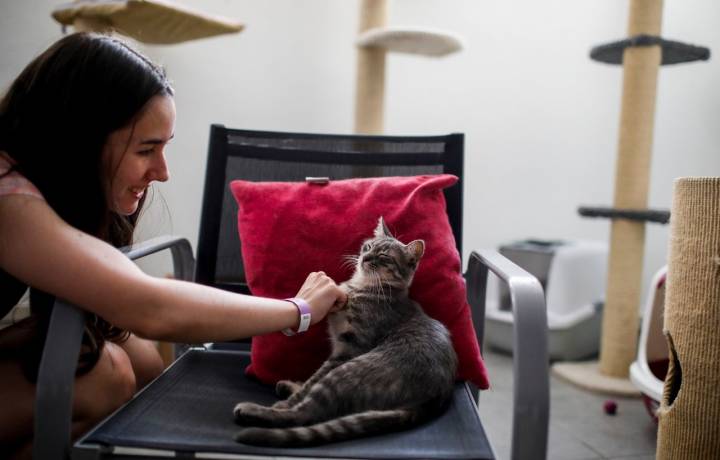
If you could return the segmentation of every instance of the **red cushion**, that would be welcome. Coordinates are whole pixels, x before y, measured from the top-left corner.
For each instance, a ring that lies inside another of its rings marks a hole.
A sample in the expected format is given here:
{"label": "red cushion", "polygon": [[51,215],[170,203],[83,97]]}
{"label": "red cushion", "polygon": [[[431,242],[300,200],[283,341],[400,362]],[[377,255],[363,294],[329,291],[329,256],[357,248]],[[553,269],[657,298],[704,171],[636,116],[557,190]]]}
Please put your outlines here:
{"label": "red cushion", "polygon": [[[397,238],[406,243],[416,239],[424,239],[426,248],[410,290],[410,296],[418,302],[430,316],[444,323],[450,331],[459,360],[458,378],[472,382],[482,389],[488,388],[487,372],[481,357],[466,297],[465,283],[461,275],[460,259],[447,216],[443,189],[457,183],[457,177],[449,175],[355,179],[332,181],[326,186],[301,182],[258,182],[234,181],[229,185],[239,205],[238,224],[247,281],[252,294],[274,298],[285,298],[294,296],[309,272],[324,271],[338,283],[348,280],[353,270],[345,264],[342,256],[357,254],[363,240],[371,237],[379,216],[383,216],[390,229]],[[247,373],[267,383],[274,383],[281,379],[306,380],[329,355],[330,347],[324,320],[305,333],[288,337],[279,332],[252,338],[252,360]]]}

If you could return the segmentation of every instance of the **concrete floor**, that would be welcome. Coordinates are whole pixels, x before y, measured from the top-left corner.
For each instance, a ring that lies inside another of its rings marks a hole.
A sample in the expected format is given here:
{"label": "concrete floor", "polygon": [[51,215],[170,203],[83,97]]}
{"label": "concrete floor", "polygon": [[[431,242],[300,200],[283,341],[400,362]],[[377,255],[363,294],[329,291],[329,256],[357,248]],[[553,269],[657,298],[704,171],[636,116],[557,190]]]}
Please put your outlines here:
{"label": "concrete floor", "polygon": [[[560,380],[551,374],[551,391],[548,460],[580,460],[601,459],[650,460],[655,458],[657,426],[647,413],[641,399],[612,398],[587,392]],[[486,348],[484,355],[491,381],[491,389],[481,393],[479,408],[484,426],[499,458],[509,459],[512,398],[512,357]],[[609,398],[617,402],[617,413],[613,416],[604,414],[603,405]]]}

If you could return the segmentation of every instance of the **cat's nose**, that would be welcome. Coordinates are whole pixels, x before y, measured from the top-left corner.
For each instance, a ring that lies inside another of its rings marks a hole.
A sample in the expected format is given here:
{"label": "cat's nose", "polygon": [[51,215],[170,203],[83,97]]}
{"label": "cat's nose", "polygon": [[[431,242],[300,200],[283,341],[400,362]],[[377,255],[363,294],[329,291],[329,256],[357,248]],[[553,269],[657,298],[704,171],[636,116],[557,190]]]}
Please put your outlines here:
{"label": "cat's nose", "polygon": [[377,267],[377,265],[371,260],[364,259],[362,262],[363,265],[366,266],[371,269],[376,269]]}

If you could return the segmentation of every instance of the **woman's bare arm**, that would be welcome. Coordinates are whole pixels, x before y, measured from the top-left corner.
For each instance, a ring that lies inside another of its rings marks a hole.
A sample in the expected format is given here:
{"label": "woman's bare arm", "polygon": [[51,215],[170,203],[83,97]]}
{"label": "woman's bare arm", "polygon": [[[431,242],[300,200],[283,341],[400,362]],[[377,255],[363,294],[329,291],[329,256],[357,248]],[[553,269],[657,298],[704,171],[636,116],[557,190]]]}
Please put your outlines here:
{"label": "woman's bare arm", "polygon": [[[111,245],[69,226],[41,199],[24,195],[0,196],[0,267],[24,282],[57,296],[99,315],[113,324],[147,338],[171,341],[198,342],[230,340],[298,326],[298,312],[294,305],[285,301],[240,295],[184,281],[152,277],[144,273],[131,261]],[[344,302],[344,293],[323,272],[310,275],[299,292],[312,306],[314,323],[322,318],[334,304]]]}

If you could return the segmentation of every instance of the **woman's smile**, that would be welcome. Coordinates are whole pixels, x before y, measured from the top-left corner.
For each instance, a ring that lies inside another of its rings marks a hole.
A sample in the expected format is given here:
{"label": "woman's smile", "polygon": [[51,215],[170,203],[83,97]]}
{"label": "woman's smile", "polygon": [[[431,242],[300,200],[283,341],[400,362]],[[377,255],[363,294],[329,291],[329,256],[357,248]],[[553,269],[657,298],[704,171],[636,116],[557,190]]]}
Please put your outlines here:
{"label": "woman's smile", "polygon": [[175,121],[175,108],[173,98],[166,96],[155,96],[149,102],[141,114],[132,124],[112,133],[107,144],[107,154],[109,181],[109,204],[115,212],[124,215],[130,215],[136,212],[140,201],[144,197],[148,187],[154,182],[164,182],[170,177],[165,157],[165,147],[173,136]]}

